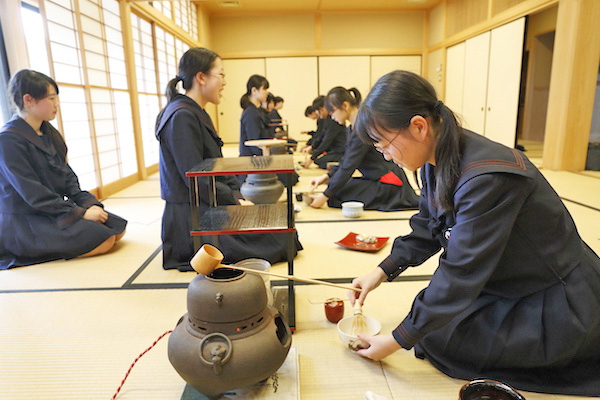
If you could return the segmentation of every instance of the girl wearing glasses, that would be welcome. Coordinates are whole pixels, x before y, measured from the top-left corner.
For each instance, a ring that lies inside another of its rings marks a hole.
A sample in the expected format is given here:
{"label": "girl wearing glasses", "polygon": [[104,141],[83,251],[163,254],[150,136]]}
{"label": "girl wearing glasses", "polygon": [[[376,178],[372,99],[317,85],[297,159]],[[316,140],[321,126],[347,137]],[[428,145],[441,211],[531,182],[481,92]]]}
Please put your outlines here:
{"label": "girl wearing glasses", "polygon": [[358,113],[356,129],[362,140],[375,145],[385,158],[411,170],[421,169],[422,187],[418,214],[411,218],[412,232],[395,240],[391,253],[375,270],[354,280],[352,285],[363,289],[359,296],[351,295],[351,301],[363,302],[370,292],[386,280],[392,280],[409,267],[417,266],[442,249],[438,266],[428,286],[417,295],[409,313],[391,334],[362,338],[371,345],[358,354],[378,360],[401,348],[414,349],[417,357],[427,359],[438,369],[452,377],[470,380],[482,376],[502,381],[519,389],[541,392],[600,397],[600,259],[578,234],[573,219],[557,194],[524,154],[461,128],[451,110],[438,100],[433,86],[420,76],[404,71],[395,71],[384,76],[375,85]]}

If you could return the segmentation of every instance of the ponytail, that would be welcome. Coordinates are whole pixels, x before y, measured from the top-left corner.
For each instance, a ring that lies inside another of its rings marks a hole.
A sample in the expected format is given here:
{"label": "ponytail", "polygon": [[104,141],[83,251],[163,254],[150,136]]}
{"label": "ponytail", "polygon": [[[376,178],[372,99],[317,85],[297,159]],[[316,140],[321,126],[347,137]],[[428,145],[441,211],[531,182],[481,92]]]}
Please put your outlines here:
{"label": "ponytail", "polygon": [[437,203],[446,211],[454,211],[454,206],[453,202],[454,194],[454,190],[460,177],[460,165],[463,141],[463,135],[462,130],[453,112],[446,106],[442,102],[438,100],[433,108],[433,116],[438,123],[438,128],[437,143],[435,153],[436,166],[441,166],[435,170],[436,186],[435,190]]}
{"label": "ponytail", "polygon": [[248,94],[243,94],[240,100],[240,106],[242,109],[246,109],[247,106],[251,103]]}
{"label": "ponytail", "polygon": [[347,102],[353,107],[357,107],[360,105],[362,98],[360,93],[358,89],[354,88],[346,89],[342,87],[338,86],[331,89],[326,97],[325,102],[325,106],[330,113],[337,109],[341,108],[343,103]]}
{"label": "ponytail", "polygon": [[183,80],[178,76],[176,76],[176,77],[170,80],[167,85],[165,93],[167,99],[167,103],[171,101],[179,92],[177,88],[177,86],[178,82]]}
{"label": "ponytail", "polygon": [[406,71],[397,70],[389,73],[380,78],[374,86],[364,102],[360,107],[357,117],[354,130],[364,143],[376,143],[381,139],[380,130],[391,132],[400,131],[408,127],[413,116],[419,115],[425,118],[430,117],[430,122],[437,139],[435,154],[436,165],[435,172],[436,184],[434,202],[446,212],[454,212],[453,198],[456,186],[460,177],[460,164],[462,153],[464,137],[462,129],[453,112],[438,99],[434,88],[428,81],[416,74]]}

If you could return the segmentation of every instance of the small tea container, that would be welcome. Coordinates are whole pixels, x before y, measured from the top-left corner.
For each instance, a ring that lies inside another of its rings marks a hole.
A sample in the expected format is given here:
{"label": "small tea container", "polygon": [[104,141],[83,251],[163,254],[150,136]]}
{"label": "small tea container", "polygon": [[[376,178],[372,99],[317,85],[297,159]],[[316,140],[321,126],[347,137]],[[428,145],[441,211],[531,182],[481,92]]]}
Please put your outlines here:
{"label": "small tea container", "polygon": [[324,305],[325,313],[327,320],[333,323],[336,323],[342,319],[344,315],[344,303],[341,299],[337,298],[330,298],[325,301]]}

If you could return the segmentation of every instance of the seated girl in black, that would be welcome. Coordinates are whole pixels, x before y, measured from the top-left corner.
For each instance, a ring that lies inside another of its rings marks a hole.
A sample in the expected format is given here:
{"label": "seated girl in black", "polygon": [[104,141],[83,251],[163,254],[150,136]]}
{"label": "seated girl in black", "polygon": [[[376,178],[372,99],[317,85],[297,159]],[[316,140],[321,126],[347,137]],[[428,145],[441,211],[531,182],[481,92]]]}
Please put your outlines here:
{"label": "seated girl in black", "polygon": [[[333,168],[326,174],[311,180],[311,187],[329,183],[324,192],[312,195],[314,199],[310,206],[318,209],[326,203],[331,207],[340,208],[342,203],[346,201],[359,201],[364,203],[364,208],[368,210],[391,211],[418,208],[418,197],[409,183],[402,168],[391,162],[385,160],[372,145],[365,144],[357,136],[352,134],[352,124],[348,129],[346,147],[344,154],[339,166]],[[356,88],[346,89],[339,86],[330,90],[327,97],[326,105],[333,119],[342,124],[347,121],[354,124],[361,99],[360,93]],[[355,170],[360,170],[362,177],[353,177]]]}
{"label": "seated girl in black", "polygon": [[0,130],[0,244],[0,270],[55,260],[107,253],[124,234],[127,221],[103,210],[103,206],[94,195],[81,189],[77,177],[66,161],[67,147],[60,133],[48,121],[55,119],[58,109],[58,88],[54,80],[43,74],[30,70],[20,70],[9,81],[9,96],[18,113]]}

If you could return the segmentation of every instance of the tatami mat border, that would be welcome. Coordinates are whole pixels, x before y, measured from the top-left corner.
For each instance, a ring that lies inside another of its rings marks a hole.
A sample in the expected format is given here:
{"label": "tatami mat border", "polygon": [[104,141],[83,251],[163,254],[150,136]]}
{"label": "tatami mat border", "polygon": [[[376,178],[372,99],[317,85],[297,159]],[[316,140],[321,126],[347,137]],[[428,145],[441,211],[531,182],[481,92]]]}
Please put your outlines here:
{"label": "tatami mat border", "polygon": [[580,202],[562,197],[561,198],[560,196],[561,200],[565,201],[581,206],[595,211],[600,212],[600,208],[597,208]]}
{"label": "tatami mat border", "polygon": [[296,220],[295,222],[296,224],[317,223],[346,223],[369,222],[393,221],[410,221],[410,216],[409,218],[405,217],[398,218],[393,218],[371,219],[366,218],[362,219],[351,219],[353,220],[345,219],[323,220]]}

